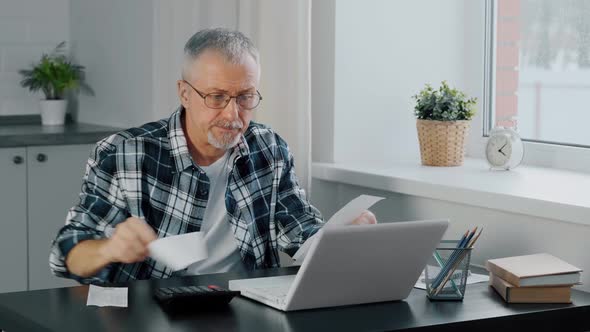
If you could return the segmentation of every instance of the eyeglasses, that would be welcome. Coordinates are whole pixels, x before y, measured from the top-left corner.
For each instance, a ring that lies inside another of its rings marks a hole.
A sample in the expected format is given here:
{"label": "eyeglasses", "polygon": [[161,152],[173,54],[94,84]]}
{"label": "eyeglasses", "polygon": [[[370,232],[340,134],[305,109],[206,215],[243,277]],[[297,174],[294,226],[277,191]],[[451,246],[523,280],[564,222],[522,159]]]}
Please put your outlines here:
{"label": "eyeglasses", "polygon": [[236,102],[240,107],[242,109],[247,110],[251,110],[257,107],[262,99],[262,97],[258,91],[256,91],[256,94],[250,93],[242,94],[235,96],[231,96],[227,94],[223,93],[213,93],[205,94],[193,87],[190,83],[185,80],[182,80],[187,84],[201,97],[203,98],[206,106],[213,109],[224,109],[228,105],[232,98],[236,98]]}

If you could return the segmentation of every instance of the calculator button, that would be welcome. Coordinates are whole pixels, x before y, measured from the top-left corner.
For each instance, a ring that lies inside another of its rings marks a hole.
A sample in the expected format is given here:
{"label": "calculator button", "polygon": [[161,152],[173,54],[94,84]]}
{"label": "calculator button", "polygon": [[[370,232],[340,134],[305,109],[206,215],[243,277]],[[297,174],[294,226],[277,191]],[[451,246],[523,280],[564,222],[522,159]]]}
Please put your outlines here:
{"label": "calculator button", "polygon": [[168,295],[172,295],[173,293],[174,292],[170,290],[167,288],[160,288],[159,291],[164,294]]}
{"label": "calculator button", "polygon": [[182,287],[174,287],[169,289],[174,292],[176,294],[181,294],[185,292],[180,288]]}
{"label": "calculator button", "polygon": [[192,293],[198,293],[202,292],[201,288],[200,290],[199,287],[195,286],[189,286],[188,288],[190,289]]}
{"label": "calculator button", "polygon": [[194,291],[189,287],[178,287],[178,288],[180,291],[180,293],[193,293]]}

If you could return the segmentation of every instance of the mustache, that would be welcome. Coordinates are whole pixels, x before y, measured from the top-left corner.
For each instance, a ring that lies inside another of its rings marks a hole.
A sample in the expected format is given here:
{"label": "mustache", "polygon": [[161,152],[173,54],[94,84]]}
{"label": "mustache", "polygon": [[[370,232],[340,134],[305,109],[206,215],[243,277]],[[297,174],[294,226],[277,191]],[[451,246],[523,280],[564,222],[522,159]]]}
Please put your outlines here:
{"label": "mustache", "polygon": [[210,125],[212,126],[216,126],[221,127],[225,129],[242,129],[244,125],[241,121],[237,120],[233,121],[221,120],[217,120]]}

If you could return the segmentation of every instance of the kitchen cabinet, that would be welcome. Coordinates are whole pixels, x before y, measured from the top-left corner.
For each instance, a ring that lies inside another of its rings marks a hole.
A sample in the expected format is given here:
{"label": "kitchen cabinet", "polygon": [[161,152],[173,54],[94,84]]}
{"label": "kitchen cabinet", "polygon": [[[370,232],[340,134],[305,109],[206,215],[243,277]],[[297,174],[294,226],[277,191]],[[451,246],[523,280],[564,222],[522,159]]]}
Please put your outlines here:
{"label": "kitchen cabinet", "polygon": [[27,217],[26,174],[26,148],[6,148],[0,149],[0,292],[23,291],[27,289]]}
{"label": "kitchen cabinet", "polygon": [[[64,145],[28,146],[24,148],[0,149],[0,160],[2,164],[0,196],[0,209],[3,226],[0,237],[1,241],[0,262],[1,269],[0,278],[0,291],[32,290],[77,285],[75,281],[56,277],[51,274],[48,261],[51,244],[58,231],[64,224],[68,209],[78,202],[86,162],[93,145],[88,144]],[[22,163],[16,163],[18,155],[22,158]]]}

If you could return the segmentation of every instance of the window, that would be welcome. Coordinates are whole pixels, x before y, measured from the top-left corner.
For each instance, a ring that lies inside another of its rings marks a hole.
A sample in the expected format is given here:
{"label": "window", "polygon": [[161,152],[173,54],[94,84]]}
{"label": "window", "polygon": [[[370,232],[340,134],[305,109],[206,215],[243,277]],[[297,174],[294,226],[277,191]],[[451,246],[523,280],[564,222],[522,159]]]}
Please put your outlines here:
{"label": "window", "polygon": [[489,8],[491,15],[491,44],[487,51],[490,56],[488,65],[491,83],[488,87],[490,112],[488,112],[484,129],[488,130],[494,126],[515,127],[523,138],[527,141],[590,148],[590,104],[588,100],[590,93],[590,11],[590,1],[584,0],[497,0],[492,2]]}

